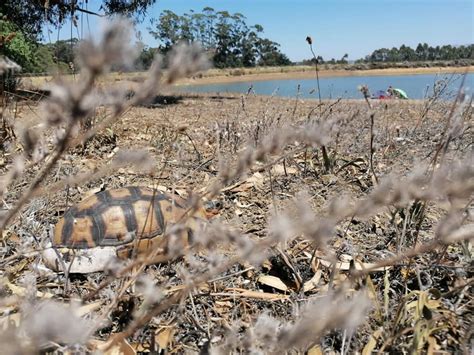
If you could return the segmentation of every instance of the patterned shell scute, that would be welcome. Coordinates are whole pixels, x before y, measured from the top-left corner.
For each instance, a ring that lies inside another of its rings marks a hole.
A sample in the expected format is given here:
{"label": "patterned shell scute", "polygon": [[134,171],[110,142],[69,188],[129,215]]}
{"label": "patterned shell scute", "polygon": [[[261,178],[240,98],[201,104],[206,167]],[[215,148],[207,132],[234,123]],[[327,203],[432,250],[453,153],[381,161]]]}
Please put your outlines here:
{"label": "patterned shell scute", "polygon": [[134,241],[136,235],[139,239],[151,239],[164,233],[167,223],[174,223],[185,211],[184,200],[152,189],[140,187],[128,187],[101,191],[87,198],[67,211],[57,224],[54,235],[53,244],[57,247],[64,247],[81,249],[102,246],[120,246]]}

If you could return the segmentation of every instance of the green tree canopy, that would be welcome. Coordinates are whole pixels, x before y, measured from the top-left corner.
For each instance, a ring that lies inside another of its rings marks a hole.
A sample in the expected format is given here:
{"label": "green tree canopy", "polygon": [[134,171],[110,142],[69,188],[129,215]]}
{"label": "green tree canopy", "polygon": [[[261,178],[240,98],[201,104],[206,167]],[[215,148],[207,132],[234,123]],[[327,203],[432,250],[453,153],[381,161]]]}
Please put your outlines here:
{"label": "green tree canopy", "polygon": [[363,61],[368,62],[394,62],[409,61],[413,62],[418,61],[448,60],[467,59],[472,59],[474,52],[474,44],[457,46],[447,45],[433,47],[428,45],[427,43],[419,43],[415,49],[405,45],[401,45],[399,48],[393,47],[392,49],[384,48],[378,49],[374,51],[369,55],[365,57]]}
{"label": "green tree canopy", "polygon": [[[77,21],[79,13],[92,13],[87,8],[88,0],[2,0],[0,3],[0,13],[7,17],[16,27],[21,29],[25,36],[32,39],[39,39],[42,34],[42,27],[46,22],[55,26],[60,25],[67,17],[71,18],[71,13]],[[156,2],[156,0],[101,0],[100,12],[102,11],[107,15],[119,13],[140,20],[146,12],[150,5]]]}
{"label": "green tree canopy", "polygon": [[[79,13],[95,14],[87,9],[89,0],[1,0],[0,5],[0,37],[8,40],[0,40],[0,56],[5,55],[18,63],[22,68],[23,72],[44,72],[52,67],[52,63],[56,63],[58,68],[67,69],[69,63],[73,61],[73,52],[77,39],[73,39],[66,41],[61,41],[45,46],[38,43],[43,38],[42,29],[45,24],[56,26],[62,25],[66,19],[72,19],[75,24],[79,21]],[[140,20],[148,8],[157,0],[102,0],[100,4],[99,11],[107,15],[120,14]]]}
{"label": "green tree canopy", "polygon": [[57,42],[46,45],[53,55],[56,62],[70,63],[74,61],[74,52],[79,40],[76,38],[65,40],[58,40]]}
{"label": "green tree canopy", "polygon": [[[419,43],[414,49],[405,45],[401,45],[398,49],[397,47],[376,49],[370,54],[356,61],[356,63],[368,63],[383,62],[387,63],[404,62],[430,61],[443,60],[451,60],[474,59],[474,44],[455,46],[451,45],[435,46],[430,46],[426,43]],[[348,54],[346,54],[339,60],[332,59],[325,62],[332,64],[347,64]],[[309,64],[314,63],[314,58],[301,61],[304,64]],[[322,63],[323,59],[318,57],[318,63]]]}
{"label": "green tree canopy", "polygon": [[15,24],[7,20],[3,15],[0,19],[0,38],[2,39],[0,42],[0,55],[4,55],[11,59],[23,67],[24,70],[30,71],[34,70],[35,64],[35,55],[34,57],[35,48],[34,43],[25,36]]}
{"label": "green tree canopy", "polygon": [[164,11],[158,18],[151,21],[150,33],[159,41],[159,50],[167,53],[177,42],[199,42],[212,55],[215,66],[220,68],[229,67],[251,67],[257,65],[286,65],[291,63],[287,57],[280,52],[278,43],[262,37],[263,27],[257,24],[250,27],[246,22],[246,18],[243,14],[237,13],[232,14],[227,11],[216,11],[212,8],[206,6],[200,14],[193,11],[180,15],[168,10]]}

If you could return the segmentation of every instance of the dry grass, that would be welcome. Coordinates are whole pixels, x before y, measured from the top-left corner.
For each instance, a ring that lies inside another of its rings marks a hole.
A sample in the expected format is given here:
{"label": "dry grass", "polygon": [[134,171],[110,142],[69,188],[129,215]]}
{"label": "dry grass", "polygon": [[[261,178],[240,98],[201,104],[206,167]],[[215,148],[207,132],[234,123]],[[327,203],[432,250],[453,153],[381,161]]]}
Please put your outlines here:
{"label": "dry grass", "polygon": [[[468,352],[472,343],[472,261],[474,173],[472,99],[459,94],[453,103],[436,98],[423,102],[385,101],[368,106],[364,101],[317,101],[243,95],[176,95],[159,85],[200,69],[199,56],[194,50],[178,53],[173,76],[162,77],[160,66],[155,66],[144,84],[132,97],[127,90],[95,91],[104,66],[127,58],[127,48],[112,35],[111,42],[87,47],[82,76],[71,83],[58,83],[51,97],[39,103],[4,103],[2,118],[16,129],[0,152],[2,225],[0,322],[2,343],[9,353],[68,352],[126,353],[167,351],[173,353],[297,353],[412,352]],[[110,188],[129,185],[156,186],[182,195],[221,200],[225,208],[196,238],[196,245],[190,251],[175,250],[173,255],[157,256],[168,261],[157,264],[154,253],[134,260],[117,261],[105,272],[86,275],[65,275],[44,269],[38,252],[49,238],[49,231],[67,207],[81,200],[86,191],[103,186]],[[320,148],[326,146],[331,163],[325,167]]]}

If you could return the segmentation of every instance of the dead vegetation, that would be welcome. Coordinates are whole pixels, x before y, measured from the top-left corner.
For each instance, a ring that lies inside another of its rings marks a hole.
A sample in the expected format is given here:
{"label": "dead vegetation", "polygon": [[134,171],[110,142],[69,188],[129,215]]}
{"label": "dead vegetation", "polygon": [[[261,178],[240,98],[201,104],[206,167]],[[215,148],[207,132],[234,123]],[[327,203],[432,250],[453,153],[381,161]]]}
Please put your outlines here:
{"label": "dead vegetation", "polygon": [[[1,256],[0,341],[8,353],[46,353],[101,352],[110,354],[159,353],[372,353],[467,353],[472,345],[472,258],[474,177],[472,99],[459,92],[454,101],[401,102],[327,101],[320,102],[249,95],[175,95],[160,85],[199,70],[204,64],[195,48],[178,48],[172,68],[164,74],[158,61],[139,90],[96,91],[95,81],[112,64],[129,60],[122,25],[113,25],[100,44],[84,44],[81,77],[76,82],[53,85],[50,97],[38,103],[24,102],[3,104],[2,119],[15,129],[0,151]],[[114,261],[106,271],[82,276],[51,272],[42,265],[40,252],[51,235],[51,228],[68,207],[82,200],[86,194],[102,189],[132,185],[151,186],[187,197],[221,201],[223,209],[197,237],[191,251],[175,250],[169,255],[145,255],[134,260]],[[327,156],[323,158],[320,146],[327,148]]]}

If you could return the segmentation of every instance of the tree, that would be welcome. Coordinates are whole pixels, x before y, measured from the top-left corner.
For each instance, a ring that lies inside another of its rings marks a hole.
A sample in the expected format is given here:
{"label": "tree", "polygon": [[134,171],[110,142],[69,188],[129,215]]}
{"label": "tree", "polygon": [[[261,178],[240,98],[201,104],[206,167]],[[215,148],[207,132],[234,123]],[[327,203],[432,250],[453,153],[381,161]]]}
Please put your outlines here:
{"label": "tree", "polygon": [[74,38],[67,40],[60,40],[54,43],[49,44],[45,45],[48,46],[53,54],[54,58],[56,62],[62,62],[67,64],[74,62],[74,51],[77,46],[78,42],[78,38]]}
{"label": "tree", "polygon": [[217,20],[214,31],[216,39],[216,45],[215,49],[214,62],[215,66],[219,68],[228,67],[233,67],[238,66],[236,62],[235,57],[231,56],[233,43],[232,44],[233,39],[231,29],[231,15],[226,11],[221,11],[217,13]]}
{"label": "tree", "polygon": [[0,55],[4,55],[14,61],[22,67],[24,71],[32,71],[35,66],[34,62],[35,58],[34,56],[35,48],[34,42],[33,42],[26,37],[15,24],[10,21],[9,22],[5,16],[0,17],[0,38],[4,39],[0,42]]}
{"label": "tree", "polygon": [[151,65],[154,59],[157,49],[146,46],[144,43],[141,42],[137,44],[140,49],[141,47],[140,53],[138,57],[135,62],[135,68],[139,70],[147,70]]}
{"label": "tree", "polygon": [[347,58],[348,58],[348,54],[346,54],[348,53],[344,54],[342,58],[337,62],[341,64],[346,64],[348,63]]}
{"label": "tree", "polygon": [[251,31],[247,35],[242,42],[242,65],[245,67],[252,67],[256,65],[258,53],[259,34],[263,31],[263,26],[256,24],[258,25],[253,26]]}
{"label": "tree", "polygon": [[398,49],[395,47],[393,47],[389,50],[387,59],[386,61],[392,62],[396,62],[400,61],[400,57]]}
{"label": "tree", "polygon": [[[87,10],[86,6],[89,0],[1,0],[0,5],[0,33],[5,34],[9,31],[15,35],[6,45],[0,47],[0,56],[5,55],[18,63],[27,72],[40,71],[49,66],[49,52],[36,43],[42,38],[42,27],[46,22],[55,26],[61,25],[66,19],[72,17],[74,22],[78,22],[78,13],[93,13]],[[119,13],[131,17],[138,21],[142,18],[149,6],[156,2],[156,0],[101,0],[99,9],[107,14],[114,14]],[[72,51],[74,43],[60,43],[54,48],[49,48],[57,57],[55,62],[72,62],[73,56]],[[42,60],[35,60],[36,51]]]}
{"label": "tree", "polygon": [[424,44],[419,43],[416,48],[415,50],[416,56],[416,60],[422,61],[427,60],[428,60],[428,46],[425,42]]}
{"label": "tree", "polygon": [[179,42],[199,42],[209,54],[213,56],[214,65],[219,68],[232,67],[251,67],[257,65],[285,65],[290,63],[289,59],[279,51],[279,44],[261,37],[264,28],[260,25],[247,26],[245,15],[238,13],[231,14],[227,11],[217,11],[207,6],[201,13],[190,12],[180,16],[168,10],[163,12],[157,20],[151,20],[152,27],[148,29],[159,43],[160,52],[166,52],[173,46]]}
{"label": "tree", "polygon": [[[53,53],[49,47],[45,45],[40,45],[35,52],[35,71],[42,73],[49,72],[54,68],[57,68],[58,64],[54,59]],[[63,65],[63,67],[67,67]]]}
{"label": "tree", "polygon": [[173,45],[177,43],[180,39],[181,18],[173,12],[169,10],[165,10],[159,17],[157,22],[155,19],[151,19],[151,24],[156,26],[156,30],[149,29],[150,34],[161,41],[160,49],[164,52],[169,51]]}
{"label": "tree", "polygon": [[[87,0],[2,0],[0,3],[0,13],[7,16],[8,20],[21,30],[28,39],[33,39],[38,40],[42,35],[42,27],[46,22],[55,26],[62,24],[65,18],[73,16],[77,21],[79,13],[91,13],[86,8]],[[137,21],[141,20],[150,6],[156,2],[156,0],[101,0],[100,11],[105,11],[105,14],[110,15],[119,13],[129,17],[133,17]]]}
{"label": "tree", "polygon": [[215,46],[214,26],[215,20],[217,16],[214,9],[210,7],[205,7],[202,12],[203,12],[204,17],[206,25],[205,30],[206,41],[202,42],[205,48],[214,48]]}
{"label": "tree", "polygon": [[262,66],[280,66],[287,65],[291,64],[291,62],[286,55],[280,52],[278,48],[279,44],[268,39],[261,39],[258,44],[259,59],[258,64]]}
{"label": "tree", "polygon": [[416,60],[416,56],[415,51],[411,48],[407,46],[403,45],[401,45],[399,49],[400,56],[402,61],[412,61]]}

